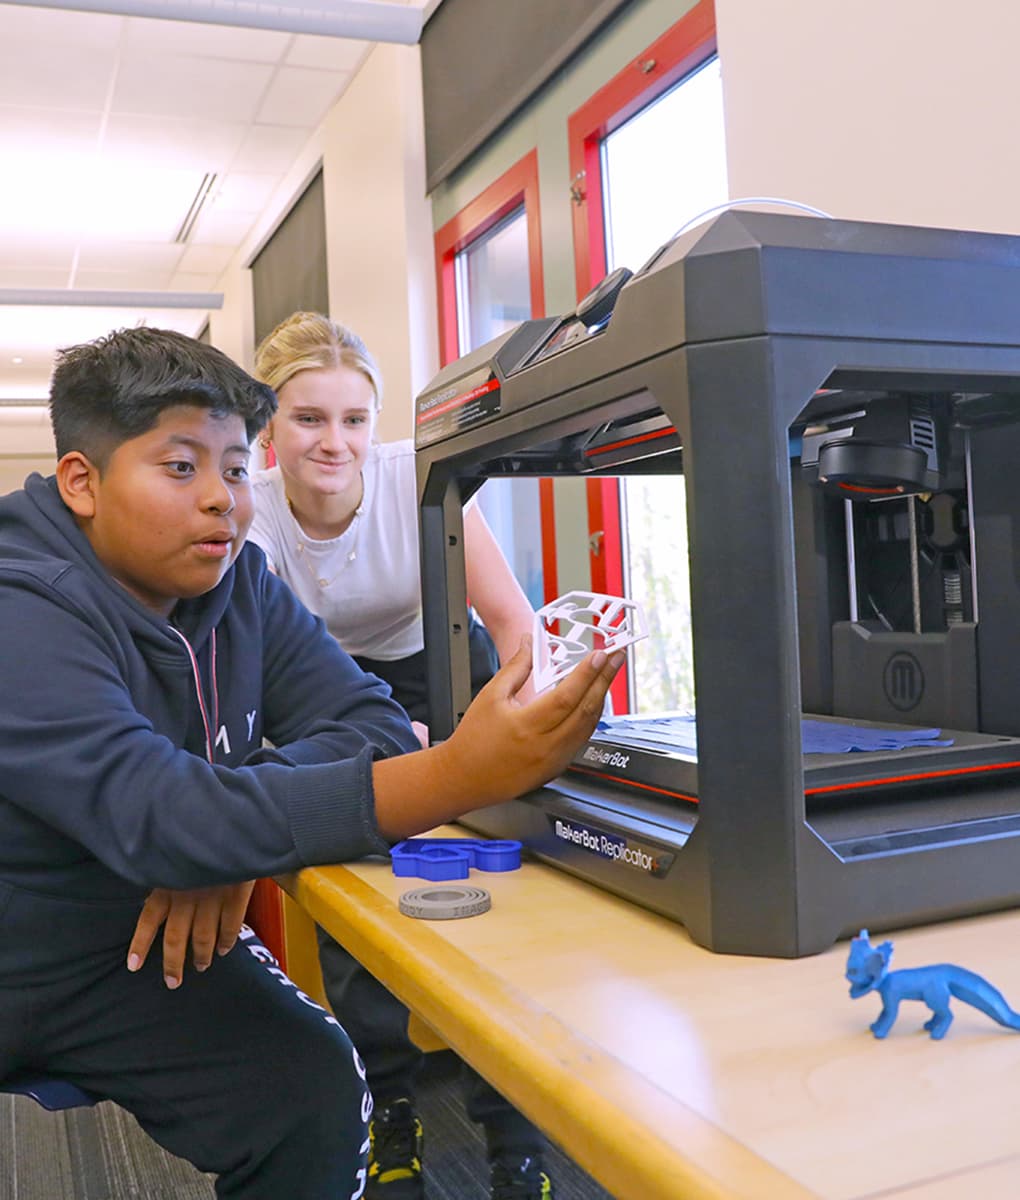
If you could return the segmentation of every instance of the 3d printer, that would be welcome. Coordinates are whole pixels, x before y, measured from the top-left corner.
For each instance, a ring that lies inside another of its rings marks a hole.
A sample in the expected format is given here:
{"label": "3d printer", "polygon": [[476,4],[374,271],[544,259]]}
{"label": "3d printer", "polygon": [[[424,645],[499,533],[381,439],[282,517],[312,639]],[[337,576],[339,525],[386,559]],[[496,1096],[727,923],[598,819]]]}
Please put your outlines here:
{"label": "3d printer", "polygon": [[[1020,238],[769,214],[729,212],[667,244],[637,273],[612,276],[570,315],[527,323],[444,369],[418,399],[416,415],[426,641],[434,738],[446,737],[469,701],[461,505],[490,477],[683,472],[687,503],[696,698],[696,747],[639,721],[598,734],[561,778],[516,802],[472,813],[464,822],[493,836],[519,838],[538,856],[682,922],[698,942],[716,951],[787,956],[817,952],[845,934],[1020,904],[1020,483]],[[806,718],[834,730],[909,731],[934,725],[941,736],[890,750],[806,753]]]}

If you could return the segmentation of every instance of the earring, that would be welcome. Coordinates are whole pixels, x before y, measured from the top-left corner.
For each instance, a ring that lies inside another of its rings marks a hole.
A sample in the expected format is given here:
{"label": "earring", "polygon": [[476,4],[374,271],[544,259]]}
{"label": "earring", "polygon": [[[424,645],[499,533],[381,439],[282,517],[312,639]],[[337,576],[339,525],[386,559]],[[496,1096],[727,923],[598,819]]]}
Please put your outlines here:
{"label": "earring", "polygon": [[271,439],[266,435],[260,435],[258,439],[258,444],[261,449],[268,450],[271,445]]}

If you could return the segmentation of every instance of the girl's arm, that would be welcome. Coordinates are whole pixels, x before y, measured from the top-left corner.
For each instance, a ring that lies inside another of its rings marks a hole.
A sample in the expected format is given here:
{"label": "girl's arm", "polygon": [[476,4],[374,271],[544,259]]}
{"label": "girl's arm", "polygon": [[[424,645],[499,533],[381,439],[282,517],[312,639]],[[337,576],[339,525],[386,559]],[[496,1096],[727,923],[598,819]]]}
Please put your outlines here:
{"label": "girl's arm", "polygon": [[[524,592],[509,566],[479,506],[476,502],[466,510],[464,517],[464,540],[466,580],[468,597],[494,641],[501,665],[505,665],[515,656],[523,637],[532,631],[534,612]],[[525,703],[535,695],[530,678],[520,692],[519,699]]]}

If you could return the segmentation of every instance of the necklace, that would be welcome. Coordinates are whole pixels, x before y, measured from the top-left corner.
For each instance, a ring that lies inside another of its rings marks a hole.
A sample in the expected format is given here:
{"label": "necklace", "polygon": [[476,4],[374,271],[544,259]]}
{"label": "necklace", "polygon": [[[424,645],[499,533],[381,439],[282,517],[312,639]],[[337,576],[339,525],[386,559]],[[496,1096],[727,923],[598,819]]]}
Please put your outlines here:
{"label": "necklace", "polygon": [[[308,538],[295,515],[292,503],[288,497],[287,503],[297,530],[296,551],[318,588],[325,590],[333,585],[348,565],[357,559],[359,535],[364,506],[364,489],[361,499],[353,514],[350,524],[337,538],[321,542]],[[340,560],[339,570],[328,578],[321,574],[316,563],[313,559],[309,542],[327,549],[330,553],[341,548],[339,543],[345,539],[349,539],[349,547]]]}

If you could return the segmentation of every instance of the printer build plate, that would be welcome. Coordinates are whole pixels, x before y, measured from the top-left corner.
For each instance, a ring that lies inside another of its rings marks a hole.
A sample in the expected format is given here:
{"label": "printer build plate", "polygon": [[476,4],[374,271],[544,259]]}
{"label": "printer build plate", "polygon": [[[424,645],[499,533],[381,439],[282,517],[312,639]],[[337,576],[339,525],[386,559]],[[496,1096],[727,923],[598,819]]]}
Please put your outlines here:
{"label": "printer build plate", "polygon": [[[865,792],[897,792],[918,786],[929,787],[997,773],[1020,773],[1020,738],[956,730],[936,729],[811,714],[804,715],[804,792],[810,801],[850,799]],[[697,752],[693,716],[679,713],[660,713],[646,717],[608,719],[575,757],[567,773],[621,788],[655,794],[664,800],[688,805],[698,803]],[[812,751],[813,746],[827,747],[829,731],[839,743],[867,745],[888,742],[888,747],[875,750]]]}

